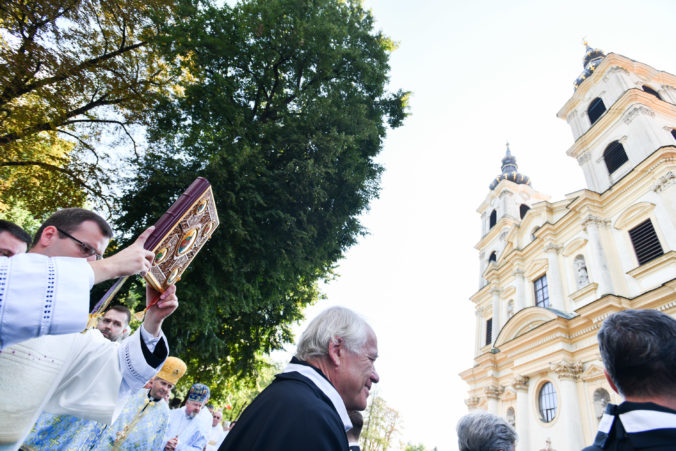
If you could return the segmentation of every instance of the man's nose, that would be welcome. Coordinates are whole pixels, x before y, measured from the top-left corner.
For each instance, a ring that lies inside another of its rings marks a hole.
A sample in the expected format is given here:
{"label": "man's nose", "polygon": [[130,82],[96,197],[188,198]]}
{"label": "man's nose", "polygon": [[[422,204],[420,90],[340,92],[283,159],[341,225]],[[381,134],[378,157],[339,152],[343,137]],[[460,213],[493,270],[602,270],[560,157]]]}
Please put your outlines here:
{"label": "man's nose", "polygon": [[372,382],[377,383],[379,382],[379,376],[377,372],[374,367],[374,369],[372,371],[371,376],[370,378]]}

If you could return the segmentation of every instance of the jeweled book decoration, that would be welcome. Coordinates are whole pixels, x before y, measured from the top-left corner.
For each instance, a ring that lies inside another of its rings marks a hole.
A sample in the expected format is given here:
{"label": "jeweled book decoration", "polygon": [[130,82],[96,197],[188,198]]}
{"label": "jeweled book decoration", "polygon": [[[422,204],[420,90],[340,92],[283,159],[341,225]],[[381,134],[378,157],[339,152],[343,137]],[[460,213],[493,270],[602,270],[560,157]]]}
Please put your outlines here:
{"label": "jeweled book decoration", "polygon": [[[202,177],[198,177],[162,216],[155,224],[155,229],[144,245],[145,249],[155,252],[155,258],[150,270],[144,276],[145,280],[157,291],[164,292],[168,286],[176,283],[200,250],[209,239],[219,224],[217,212],[213,194],[210,183]],[[106,308],[127,278],[123,277],[116,282],[96,305],[90,315],[94,321]],[[153,300],[149,306],[153,305],[158,300]]]}

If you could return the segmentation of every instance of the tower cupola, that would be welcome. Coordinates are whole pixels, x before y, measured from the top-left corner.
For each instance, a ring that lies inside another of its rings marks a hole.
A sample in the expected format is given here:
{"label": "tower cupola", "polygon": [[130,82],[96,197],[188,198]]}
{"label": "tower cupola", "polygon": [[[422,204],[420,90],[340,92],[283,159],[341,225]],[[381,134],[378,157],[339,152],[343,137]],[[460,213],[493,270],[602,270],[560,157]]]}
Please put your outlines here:
{"label": "tower cupola", "polygon": [[606,55],[599,49],[592,49],[585,40],[584,44],[586,48],[585,54],[583,60],[583,71],[574,82],[574,88],[577,89],[581,83],[591,75],[601,62]]}
{"label": "tower cupola", "polygon": [[518,172],[518,167],[516,163],[516,158],[512,155],[509,146],[509,142],[506,145],[506,154],[502,161],[501,174],[494,178],[489,187],[492,191],[502,180],[508,180],[514,183],[521,184],[531,185],[531,182],[528,176],[523,175]]}

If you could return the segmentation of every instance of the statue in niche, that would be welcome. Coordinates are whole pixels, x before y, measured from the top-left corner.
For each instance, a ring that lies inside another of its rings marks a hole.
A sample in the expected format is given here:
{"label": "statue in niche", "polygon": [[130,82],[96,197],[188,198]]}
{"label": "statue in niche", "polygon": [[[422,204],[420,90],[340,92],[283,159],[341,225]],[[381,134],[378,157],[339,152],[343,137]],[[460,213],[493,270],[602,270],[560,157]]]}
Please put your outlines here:
{"label": "statue in niche", "polygon": [[515,301],[511,300],[507,303],[507,318],[511,318],[513,316],[514,312],[514,302]]}
{"label": "statue in niche", "polygon": [[589,282],[588,272],[584,258],[582,255],[577,255],[574,261],[574,265],[576,273],[576,282],[577,290],[587,285]]}
{"label": "statue in niche", "polygon": [[508,423],[513,427],[515,427],[515,413],[514,408],[510,407],[509,407],[506,414],[506,418]]}
{"label": "statue in niche", "polygon": [[551,447],[551,439],[548,437],[545,442],[545,447],[539,450],[540,451],[557,451]]}
{"label": "statue in niche", "polygon": [[610,397],[608,392],[604,388],[599,388],[594,391],[593,396],[593,400],[594,410],[597,421],[600,420],[604,413],[607,405],[610,401]]}

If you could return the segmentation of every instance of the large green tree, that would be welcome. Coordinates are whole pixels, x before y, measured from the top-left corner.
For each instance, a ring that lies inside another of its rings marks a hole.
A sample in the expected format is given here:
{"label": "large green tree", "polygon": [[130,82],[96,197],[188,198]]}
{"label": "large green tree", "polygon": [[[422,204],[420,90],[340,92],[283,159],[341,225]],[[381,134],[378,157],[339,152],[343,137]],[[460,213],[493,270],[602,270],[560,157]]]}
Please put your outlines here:
{"label": "large green tree", "polygon": [[175,353],[188,359],[191,371],[247,375],[257,354],[277,349],[291,339],[290,325],[302,317],[303,307],[318,300],[317,281],[331,276],[331,269],[363,231],[357,218],[377,194],[381,168],[375,161],[388,127],[400,126],[406,115],[406,92],[387,92],[389,55],[394,46],[391,40],[374,29],[374,18],[356,1],[320,0],[245,0],[232,7],[201,4],[181,10],[185,16],[163,30],[165,60],[182,61],[176,72],[185,75],[180,95],[166,99],[158,105],[149,136],[151,147],[121,204],[125,213],[118,219],[119,228],[136,232],[155,221],[187,185],[199,174],[212,182],[221,224],[177,286],[181,306],[167,322],[166,331]]}
{"label": "large green tree", "polygon": [[86,197],[104,204],[111,198],[111,186],[120,170],[120,164],[109,150],[110,143],[126,138],[136,151],[134,126],[143,123],[157,96],[172,88],[166,65],[151,45],[159,29],[154,25],[171,19],[174,0],[8,0],[0,3],[0,178],[11,183],[0,184],[0,203],[23,202],[27,208],[39,215],[54,207],[82,205]]}

